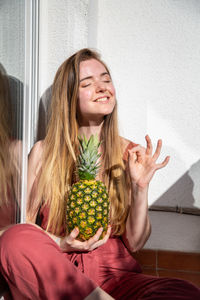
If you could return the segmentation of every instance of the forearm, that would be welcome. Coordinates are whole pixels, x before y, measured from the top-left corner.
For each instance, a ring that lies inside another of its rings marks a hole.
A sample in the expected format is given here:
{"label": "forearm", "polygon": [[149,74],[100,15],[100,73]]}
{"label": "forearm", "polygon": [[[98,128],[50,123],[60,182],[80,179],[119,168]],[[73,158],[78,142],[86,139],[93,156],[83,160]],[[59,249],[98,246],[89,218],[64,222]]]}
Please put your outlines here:
{"label": "forearm", "polygon": [[125,231],[123,235],[123,239],[126,245],[131,252],[135,252],[142,248],[147,240],[149,236],[151,231],[151,227],[148,214],[148,186],[144,188],[137,187],[133,182],[132,185],[131,190],[132,188],[131,197],[131,202],[129,214],[126,223],[126,227]]}

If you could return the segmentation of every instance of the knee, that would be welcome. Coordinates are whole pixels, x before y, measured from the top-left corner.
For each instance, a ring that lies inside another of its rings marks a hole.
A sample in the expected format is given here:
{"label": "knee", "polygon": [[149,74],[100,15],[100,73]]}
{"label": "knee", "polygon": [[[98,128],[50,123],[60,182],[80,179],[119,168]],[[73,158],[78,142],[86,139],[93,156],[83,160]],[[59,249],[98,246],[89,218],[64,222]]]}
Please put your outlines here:
{"label": "knee", "polygon": [[169,295],[177,296],[182,297],[179,299],[200,299],[200,289],[196,286],[190,282],[182,279],[174,278],[162,278],[163,282],[163,286],[161,283],[161,289],[163,292],[163,289],[165,293],[169,293]]}
{"label": "knee", "polygon": [[30,224],[16,224],[18,225],[14,225],[6,230],[2,235],[0,238],[0,253],[1,257],[4,256],[12,255],[13,251],[14,252],[16,256],[17,252],[23,252],[25,249],[29,244],[28,239],[29,241],[34,232],[36,232],[41,231],[34,226]]}
{"label": "knee", "polygon": [[190,296],[189,300],[190,299],[200,299],[200,288],[195,285],[191,282],[187,280],[180,279],[176,279],[176,281],[180,287],[182,291],[184,297],[186,294],[186,296]]}

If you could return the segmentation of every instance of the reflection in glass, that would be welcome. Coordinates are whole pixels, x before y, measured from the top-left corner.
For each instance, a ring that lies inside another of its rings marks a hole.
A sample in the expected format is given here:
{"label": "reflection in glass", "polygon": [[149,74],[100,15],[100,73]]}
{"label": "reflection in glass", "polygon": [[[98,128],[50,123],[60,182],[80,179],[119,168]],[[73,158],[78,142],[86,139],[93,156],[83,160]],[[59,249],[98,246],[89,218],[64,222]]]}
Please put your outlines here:
{"label": "reflection in glass", "polygon": [[6,73],[4,67],[0,63],[0,230],[5,227],[18,221],[19,217],[19,206],[20,194],[18,190],[21,170],[20,151],[21,153],[21,142],[16,138],[16,134],[14,125],[13,110],[11,99],[11,94],[9,78]]}
{"label": "reflection in glass", "polygon": [[2,0],[0,6],[0,34],[1,38],[0,43],[0,231],[7,226],[19,222],[20,218],[21,196],[21,163],[22,153],[23,113],[23,86],[24,80],[25,58],[25,0],[19,0],[15,1],[11,0]]}

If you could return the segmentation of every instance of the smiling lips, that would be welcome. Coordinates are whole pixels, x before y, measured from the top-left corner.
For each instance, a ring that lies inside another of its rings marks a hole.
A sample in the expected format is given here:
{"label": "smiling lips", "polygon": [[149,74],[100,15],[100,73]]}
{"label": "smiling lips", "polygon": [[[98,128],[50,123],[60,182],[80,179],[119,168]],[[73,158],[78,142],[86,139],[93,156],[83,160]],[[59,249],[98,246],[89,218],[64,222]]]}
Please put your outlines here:
{"label": "smiling lips", "polygon": [[96,102],[106,102],[110,99],[107,97],[101,97],[103,98],[99,98],[94,101]]}

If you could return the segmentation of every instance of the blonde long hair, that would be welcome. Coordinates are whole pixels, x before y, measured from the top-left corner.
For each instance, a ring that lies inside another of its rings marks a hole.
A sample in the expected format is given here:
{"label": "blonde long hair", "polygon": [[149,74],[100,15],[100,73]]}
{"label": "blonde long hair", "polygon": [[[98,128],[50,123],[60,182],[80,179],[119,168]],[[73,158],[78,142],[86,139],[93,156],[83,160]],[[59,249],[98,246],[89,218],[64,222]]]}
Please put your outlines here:
{"label": "blonde long hair", "polygon": [[10,89],[9,84],[8,77],[5,70],[0,63],[0,207],[4,205],[8,206],[10,203],[10,199],[9,194],[11,194],[13,189],[13,177],[14,169],[13,171],[14,166],[12,164],[12,158],[10,154],[10,147],[12,136],[11,137],[12,131],[12,115],[10,99]]}
{"label": "blonde long hair", "polygon": [[[76,156],[78,152],[78,134],[77,107],[79,87],[79,70],[80,62],[92,59],[96,59],[104,65],[109,74],[110,73],[107,67],[102,61],[98,53],[87,48],[79,51],[70,57],[59,67],[54,80],[52,92],[51,113],[46,136],[44,142],[44,149],[41,169],[38,181],[38,208],[42,203],[47,205],[49,209],[49,215],[47,229],[58,235],[65,221],[65,210],[67,195],[70,188],[73,183],[76,160]],[[102,150],[103,148],[102,159],[103,181],[107,187],[111,204],[111,209],[110,218],[114,234],[119,235],[123,234],[128,208],[128,189],[124,163],[122,157],[122,148],[118,131],[117,114],[117,106],[115,106],[113,112],[105,117],[104,123],[101,132]]]}

